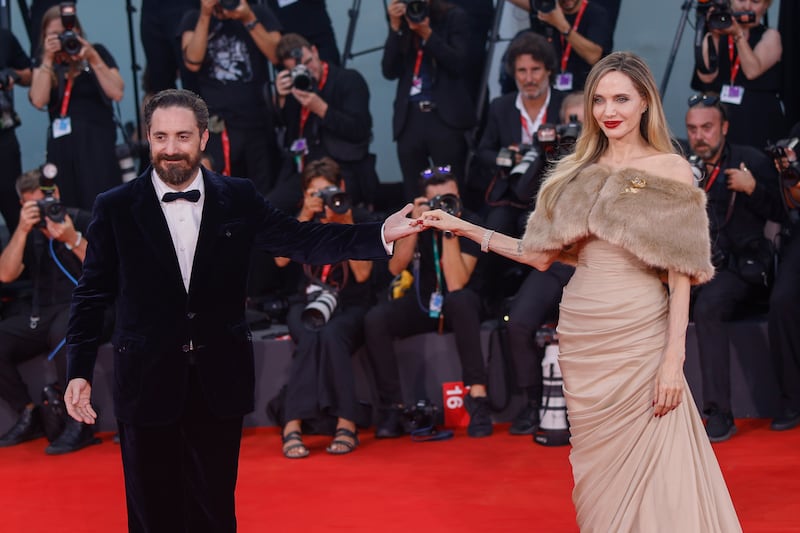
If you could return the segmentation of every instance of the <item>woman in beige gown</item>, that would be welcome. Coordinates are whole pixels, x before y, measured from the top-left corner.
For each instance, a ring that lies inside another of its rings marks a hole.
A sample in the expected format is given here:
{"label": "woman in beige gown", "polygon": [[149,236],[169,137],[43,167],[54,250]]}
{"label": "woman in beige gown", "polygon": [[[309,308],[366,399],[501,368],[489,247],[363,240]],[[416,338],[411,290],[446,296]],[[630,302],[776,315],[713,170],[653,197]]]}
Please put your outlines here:
{"label": "woman in beige gown", "polygon": [[652,74],[639,57],[620,51],[598,61],[586,81],[585,126],[574,153],[560,160],[544,183],[522,240],[508,237],[433,210],[424,214],[419,223],[467,236],[480,243],[483,248],[545,270],[555,259],[578,265],[563,294],[559,318],[560,362],[572,436],[573,499],[581,532],[638,532],[725,533],[741,531],[731,499],[683,374],[690,283],[704,283],[713,275],[704,192],[694,186],[690,167],[673,149]]}

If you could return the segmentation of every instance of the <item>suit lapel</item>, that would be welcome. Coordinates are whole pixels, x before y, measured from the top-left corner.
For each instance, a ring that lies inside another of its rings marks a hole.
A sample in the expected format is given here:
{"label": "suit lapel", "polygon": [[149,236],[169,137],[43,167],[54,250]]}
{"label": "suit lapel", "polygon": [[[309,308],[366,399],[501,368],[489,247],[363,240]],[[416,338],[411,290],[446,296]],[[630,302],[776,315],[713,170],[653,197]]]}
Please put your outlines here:
{"label": "suit lapel", "polygon": [[202,279],[203,268],[213,263],[214,247],[218,231],[225,218],[225,214],[230,201],[225,193],[222,181],[214,175],[203,169],[203,174],[206,197],[204,201],[203,211],[193,263],[189,289],[190,294],[197,283],[197,279]]}
{"label": "suit lapel", "polygon": [[131,208],[134,219],[141,228],[144,241],[152,248],[152,256],[161,263],[164,269],[182,289],[183,283],[178,262],[173,243],[166,220],[157,198],[152,182],[151,174],[148,170],[136,180],[136,190]]}

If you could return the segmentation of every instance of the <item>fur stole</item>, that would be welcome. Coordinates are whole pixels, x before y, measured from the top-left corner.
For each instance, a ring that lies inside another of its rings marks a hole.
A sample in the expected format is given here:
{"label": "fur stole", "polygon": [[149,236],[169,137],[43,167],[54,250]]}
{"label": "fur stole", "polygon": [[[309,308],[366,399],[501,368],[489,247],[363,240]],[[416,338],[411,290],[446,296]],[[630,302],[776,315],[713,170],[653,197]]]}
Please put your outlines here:
{"label": "fur stole", "polygon": [[543,212],[535,211],[529,217],[522,245],[527,249],[541,251],[562,250],[592,235],[625,249],[647,264],[660,271],[674,270],[688,275],[693,284],[705,283],[714,275],[714,269],[710,260],[710,245],[709,224],[705,206],[706,196],[702,189],[667,178],[656,176],[634,169],[613,170],[603,165],[593,164],[581,171],[565,188],[555,204],[551,220]]}

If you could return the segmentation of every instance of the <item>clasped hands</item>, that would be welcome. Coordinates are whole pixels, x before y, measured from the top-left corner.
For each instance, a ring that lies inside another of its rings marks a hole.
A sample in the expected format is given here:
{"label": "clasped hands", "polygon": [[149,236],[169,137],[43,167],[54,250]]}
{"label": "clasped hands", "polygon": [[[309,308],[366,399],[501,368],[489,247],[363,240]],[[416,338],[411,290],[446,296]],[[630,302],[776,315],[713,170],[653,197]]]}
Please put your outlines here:
{"label": "clasped hands", "polygon": [[414,203],[409,203],[402,209],[386,219],[384,227],[384,235],[387,242],[392,242],[398,239],[432,228],[444,231],[449,231],[458,235],[469,227],[469,223],[459,218],[441,210],[426,210],[427,206],[418,198]]}

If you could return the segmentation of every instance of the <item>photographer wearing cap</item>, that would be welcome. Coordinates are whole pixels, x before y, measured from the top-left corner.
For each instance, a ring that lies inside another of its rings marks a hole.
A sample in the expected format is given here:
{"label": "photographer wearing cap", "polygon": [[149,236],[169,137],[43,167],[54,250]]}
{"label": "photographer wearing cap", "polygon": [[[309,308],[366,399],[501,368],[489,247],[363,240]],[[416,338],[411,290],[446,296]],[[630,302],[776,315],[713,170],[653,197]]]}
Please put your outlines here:
{"label": "photographer wearing cap", "polygon": [[265,6],[251,5],[245,0],[201,0],[200,9],[187,12],[179,26],[184,64],[189,71],[197,73],[199,93],[207,103],[211,115],[208,127],[210,135],[206,150],[212,157],[215,164],[214,171],[230,176],[246,176],[254,182],[258,191],[265,195],[274,185],[274,173],[277,169],[278,161],[273,112],[269,98],[268,62],[277,63],[276,49],[280,36],[281,26],[274,14]]}
{"label": "photographer wearing cap", "polygon": [[[339,263],[318,266],[302,265],[305,276],[302,298],[289,306],[287,322],[291,336],[296,344],[286,390],[282,439],[284,456],[291,459],[306,457],[309,453],[302,440],[302,422],[313,419],[325,421],[336,419],[334,439],[326,450],[329,454],[340,455],[352,452],[359,444],[357,428],[355,423],[358,403],[355,393],[355,381],[351,357],[364,341],[364,317],[374,299],[371,277],[373,262],[351,259]],[[353,215],[344,180],[335,161],[327,157],[306,164],[302,174],[303,206],[297,218],[301,222],[316,220],[325,223],[353,224]],[[275,258],[278,266],[287,266],[289,258]]]}
{"label": "photographer wearing cap", "polygon": [[405,200],[410,201],[417,195],[419,173],[431,164],[450,163],[456,176],[463,180],[467,151],[465,132],[475,124],[475,110],[467,80],[471,58],[468,53],[469,21],[463,10],[442,0],[392,0],[388,6],[390,29],[385,43],[381,65],[383,76],[389,80],[398,80],[393,113],[393,133],[403,177]]}
{"label": "photographer wearing cap", "polygon": [[606,10],[600,3],[586,0],[508,0],[515,5],[530,12],[531,30],[544,36],[553,46],[559,61],[554,87],[564,91],[582,90],[589,72],[594,64],[611,51],[614,26]]}
{"label": "photographer wearing cap", "polygon": [[[487,375],[481,348],[479,283],[482,278],[477,267],[481,248],[471,240],[438,231],[429,231],[398,240],[388,266],[391,274],[397,276],[409,268],[414,278],[414,285],[398,298],[380,303],[369,311],[365,320],[366,343],[375,374],[380,404],[380,417],[376,425],[376,438],[400,437],[405,431],[402,423],[403,397],[400,385],[398,363],[393,340],[422,333],[447,329],[454,333],[465,386],[471,387],[466,403],[470,418],[467,434],[473,438],[492,435],[492,425],[486,387]],[[433,209],[443,209],[466,220],[477,222],[479,218],[462,207],[456,177],[448,166],[422,171],[422,196],[415,198],[411,217],[418,218],[423,212]]]}
{"label": "photographer wearing cap", "polygon": [[19,213],[14,186],[15,180],[21,173],[21,157],[20,148],[14,129],[21,123],[14,108],[13,89],[15,85],[29,86],[31,81],[31,63],[15,36],[8,29],[0,28],[0,159],[3,163],[0,167],[0,212],[11,234],[16,227]]}
{"label": "photographer wearing cap", "polygon": [[798,158],[800,131],[800,122],[793,127],[786,147],[778,153],[775,162],[780,173],[786,209],[779,255],[780,260],[769,303],[768,328],[770,350],[781,395],[781,410],[771,423],[771,429],[778,431],[791,429],[800,425],[800,330],[797,326],[797,318],[800,314],[800,240],[800,166]]}
{"label": "photographer wearing cap", "polygon": [[300,200],[298,182],[305,162],[319,159],[325,156],[332,158],[340,167],[353,205],[367,206],[373,204],[378,184],[374,158],[368,151],[372,135],[372,119],[369,109],[370,94],[366,82],[359,72],[351,69],[344,69],[321,59],[317,48],[299,34],[287,34],[282,37],[277,48],[278,59],[284,68],[277,76],[275,84],[281,119],[286,128],[283,164],[277,187],[268,197],[272,204],[288,212],[294,211]]}
{"label": "photographer wearing cap", "polygon": [[90,43],[86,40],[73,3],[64,2],[47,10],[42,19],[38,65],[33,71],[29,97],[32,104],[39,109],[47,108],[51,123],[47,141],[47,159],[59,168],[59,186],[62,198],[66,204],[83,209],[91,209],[96,195],[121,183],[122,176],[118,160],[115,153],[116,131],[112,101],[118,102],[123,98],[124,83],[113,57],[103,45]]}
{"label": "photographer wearing cap", "polygon": [[711,231],[712,259],[717,272],[712,280],[696,289],[693,306],[693,318],[696,328],[703,386],[704,412],[708,418],[706,430],[711,442],[728,440],[737,431],[731,410],[729,321],[733,319],[737,309],[766,293],[773,264],[771,244],[763,235],[767,220],[780,221],[783,215],[778,194],[776,172],[769,159],[761,152],[751,147],[729,143],[726,139],[730,127],[726,113],[727,109],[717,96],[697,94],[691,97],[685,120],[691,152],[701,158],[705,167],[705,176],[700,183],[707,195],[707,208]]}
{"label": "photographer wearing cap", "polygon": [[[27,270],[33,282],[33,293],[31,301],[23,302],[0,320],[0,396],[19,416],[18,420],[0,439],[0,447],[15,445],[44,436],[45,432],[40,407],[34,403],[17,369],[17,365],[27,360],[54,350],[60,379],[66,375],[65,357],[59,353],[66,331],[71,296],[76,280],[80,275],[87,244],[83,235],[89,220],[89,212],[64,207],[58,201],[60,197],[58,189],[43,190],[41,170],[32,170],[18,177],[16,187],[22,208],[19,212],[19,223],[8,244],[0,256],[0,281],[8,283],[16,280]],[[60,454],[78,450],[88,445],[99,443],[92,426],[69,419],[63,431],[45,450],[47,454]],[[48,195],[53,201],[45,201]]]}
{"label": "photographer wearing cap", "polygon": [[695,52],[695,70],[691,88],[697,90],[718,93],[721,101],[728,105],[728,118],[731,128],[729,138],[732,143],[749,145],[761,150],[768,142],[784,135],[787,127],[780,93],[782,45],[780,32],[765,25],[767,13],[772,0],[707,0],[705,9],[699,9],[700,31],[707,30]]}

